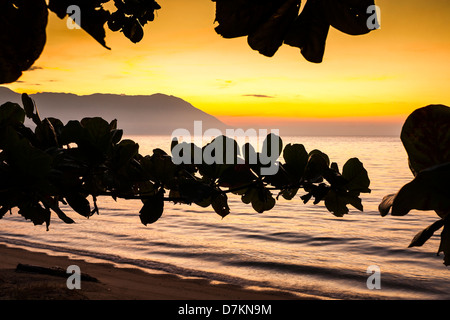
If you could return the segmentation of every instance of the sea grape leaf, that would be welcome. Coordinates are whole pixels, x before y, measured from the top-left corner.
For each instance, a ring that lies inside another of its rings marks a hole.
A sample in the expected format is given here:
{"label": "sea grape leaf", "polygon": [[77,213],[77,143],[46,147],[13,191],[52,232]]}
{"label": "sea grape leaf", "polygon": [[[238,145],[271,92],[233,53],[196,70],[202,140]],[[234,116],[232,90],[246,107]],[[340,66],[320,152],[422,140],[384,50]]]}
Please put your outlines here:
{"label": "sea grape leaf", "polygon": [[303,10],[299,15],[301,0],[213,0],[216,4],[216,20],[219,24],[216,28],[216,32],[226,38],[234,38],[248,35],[248,42],[251,48],[258,51],[262,54],[270,57],[274,55],[283,42],[289,45],[300,48],[302,54],[306,60],[318,63],[322,61],[329,29],[331,25],[342,32],[353,35],[365,34],[371,31],[366,21],[374,14],[368,12],[369,6],[374,5],[374,0],[344,0],[340,1],[330,0],[308,0]]}
{"label": "sea grape leaf", "polygon": [[215,212],[223,218],[229,214],[230,213],[230,209],[228,205],[228,198],[226,194],[222,193],[217,193],[211,197],[211,204]]}
{"label": "sea grape leaf", "polygon": [[115,146],[115,150],[114,165],[118,168],[119,168],[125,165],[130,162],[131,159],[138,155],[139,147],[139,145],[133,141],[129,139],[125,139]]}
{"label": "sea grape leaf", "polygon": [[115,0],[114,3],[117,9],[117,11],[111,14],[108,20],[108,27],[113,31],[122,31],[126,37],[135,43],[139,42],[143,37],[144,33],[142,27],[150,21],[153,21],[155,17],[154,11],[161,8],[157,2],[153,0],[139,1],[131,1]]}
{"label": "sea grape leaf", "polygon": [[336,173],[340,174],[339,168],[337,163],[336,162],[332,162],[330,166],[330,168],[336,172]]}
{"label": "sea grape leaf", "polygon": [[226,38],[232,38],[246,36],[254,32],[276,12],[286,0],[249,0],[211,0],[216,3],[216,15],[215,19],[219,24],[215,29],[217,33]]}
{"label": "sea grape leaf", "polygon": [[18,213],[23,216],[27,220],[31,220],[34,225],[41,225],[45,223],[47,230],[50,224],[50,210],[41,206],[38,202],[29,202],[24,204],[18,205],[19,209]]}
{"label": "sea grape leaf", "polygon": [[54,199],[50,197],[45,197],[41,199],[41,200],[45,206],[45,207],[49,208],[56,213],[59,219],[60,219],[67,224],[71,224],[75,223],[75,221],[66,215],[60,208],[57,201]]}
{"label": "sea grape leaf", "polygon": [[357,158],[351,158],[344,164],[343,168],[342,175],[348,182],[346,185],[349,191],[355,192],[356,194],[361,193],[370,193],[369,185],[370,187],[370,180],[367,171],[364,167],[361,161]]}
{"label": "sea grape leaf", "polygon": [[408,155],[410,167],[414,175],[427,168],[444,163],[450,162],[450,108],[443,105],[430,105],[416,110],[408,116],[402,128],[401,139]]}
{"label": "sea grape leaf", "polygon": [[31,1],[0,1],[0,8],[0,38],[1,47],[0,54],[0,83],[10,83],[15,81],[20,78],[22,72],[29,69],[39,57],[46,43],[46,29],[48,17],[47,5],[45,0],[35,0]]}
{"label": "sea grape leaf", "polygon": [[57,147],[59,143],[58,142],[58,137],[54,128],[53,125],[49,119],[46,118],[38,124],[35,129],[35,134],[37,139],[40,143],[42,149],[46,149],[52,147]]}
{"label": "sea grape leaf", "polygon": [[413,239],[408,247],[421,246],[428,240],[433,236],[433,234],[443,226],[445,222],[444,219],[440,219],[429,226],[417,234],[416,235]]}
{"label": "sea grape leaf", "polygon": [[285,163],[283,166],[288,173],[294,177],[294,179],[298,181],[303,176],[308,160],[309,155],[305,148],[302,144],[289,144],[285,146],[283,152],[283,156]]}
{"label": "sea grape leaf", "polygon": [[21,98],[24,108],[26,115],[29,118],[33,118],[35,110],[35,105],[33,100],[25,93],[24,92],[21,96]]}
{"label": "sea grape leaf", "polygon": [[277,158],[279,157],[283,150],[283,141],[278,135],[271,133],[269,134],[268,134],[263,142],[263,145],[261,153],[262,153],[266,155],[271,158],[271,159],[276,157]]}
{"label": "sea grape leaf", "polygon": [[[64,125],[62,121],[56,118],[51,117],[47,117],[49,118],[46,118],[52,126],[56,136],[58,143],[64,126]],[[62,146],[61,143],[60,146]]]}
{"label": "sea grape leaf", "polygon": [[74,211],[81,215],[85,217],[90,217],[92,214],[89,201],[87,200],[85,196],[84,196],[79,193],[73,192],[65,196],[65,198],[67,202]]}
{"label": "sea grape leaf", "polygon": [[260,191],[258,195],[258,197],[254,198],[252,202],[252,207],[255,211],[259,213],[263,213],[264,211],[268,211],[272,209],[275,206],[276,202],[275,198],[273,196],[269,190],[265,189],[263,190],[265,191]]}
{"label": "sea grape leaf", "polygon": [[448,266],[450,265],[450,225],[447,220],[445,225],[441,234],[441,239],[438,251],[438,254],[442,252],[444,253],[444,263],[447,267]]}
{"label": "sea grape leaf", "polygon": [[165,185],[170,185],[175,176],[175,175],[178,170],[177,166],[172,162],[172,158],[168,155],[158,154],[155,150],[152,156],[146,155],[141,161],[142,166],[145,172],[149,179],[155,182],[159,182]]}
{"label": "sea grape leaf", "polygon": [[138,20],[130,17],[126,19],[126,21],[123,26],[122,31],[127,38],[130,39],[131,42],[136,43],[140,42],[144,36],[144,32],[142,27]]}
{"label": "sea grape leaf", "polygon": [[146,225],[151,224],[155,222],[160,219],[163,213],[164,209],[164,203],[163,192],[159,192],[154,195],[144,200],[143,199],[144,204],[140,211],[140,215],[139,216],[142,224]]}
{"label": "sea grape leaf", "polygon": [[381,215],[382,216],[386,216],[389,212],[393,204],[393,202],[396,196],[396,194],[390,194],[385,196],[384,196],[381,203],[379,204],[378,208]]}
{"label": "sea grape leaf", "polygon": [[84,133],[83,137],[85,142],[87,142],[91,145],[104,152],[110,148],[111,144],[111,130],[110,125],[107,121],[100,117],[95,117],[91,118],[84,118],[81,120],[81,124],[84,128],[83,133]]}
{"label": "sea grape leaf", "polygon": [[25,113],[24,111],[18,104],[10,102],[6,102],[6,103],[0,106],[0,125],[4,127],[8,126],[9,125],[14,125],[18,123],[23,123],[25,119]]}
{"label": "sea grape leaf", "polygon": [[288,200],[292,200],[298,192],[299,188],[288,188],[280,191],[279,195],[281,195],[284,199]]}
{"label": "sea grape leaf", "polygon": [[181,198],[185,199],[186,203],[200,202],[211,197],[213,192],[213,188],[206,184],[196,180],[187,180],[179,183],[178,191],[179,191]]}
{"label": "sea grape leaf", "polygon": [[79,23],[79,26],[89,34],[105,48],[110,49],[106,44],[105,37],[106,36],[104,26],[109,19],[110,13],[103,8],[102,3],[108,2],[110,0],[97,0],[93,1],[89,0],[49,0],[48,8],[55,13],[60,19],[64,19],[67,14],[67,10],[69,6],[74,5],[79,6],[81,14],[80,21],[74,21]]}
{"label": "sea grape leaf", "polygon": [[[52,162],[52,157],[43,151],[31,145],[26,139],[21,137],[10,127],[8,127],[6,131],[5,147],[4,145],[6,159],[10,166],[16,170],[22,178],[27,180],[31,184],[36,184],[42,182],[51,170]],[[44,189],[44,184],[40,186]]]}
{"label": "sea grape leaf", "polygon": [[325,173],[329,166],[329,159],[327,155],[318,150],[314,150],[309,153],[309,158],[303,175],[303,179],[309,181],[314,182],[318,182],[322,181],[323,174]]}
{"label": "sea grape leaf", "polygon": [[323,13],[323,8],[320,1],[312,0],[308,0],[306,3],[304,8],[300,14],[296,19],[285,37],[284,42],[287,45],[299,48],[302,55],[307,61],[315,63],[322,63],[325,51],[325,47],[330,25]]}
{"label": "sea grape leaf", "polygon": [[82,139],[83,133],[83,128],[80,122],[76,120],[70,120],[64,127],[62,130],[60,138],[60,142],[64,145],[68,145],[71,143],[75,143],[79,144]]}
{"label": "sea grape leaf", "polygon": [[265,211],[271,210],[275,205],[276,201],[271,192],[267,189],[262,186],[256,186],[248,188],[245,194],[243,194],[241,198],[243,203],[247,204],[251,203],[252,207],[256,212],[261,213]]}
{"label": "sea grape leaf", "polygon": [[343,198],[338,195],[334,190],[329,190],[329,191],[326,196],[325,195],[324,201],[326,208],[336,216],[338,217],[342,217],[346,214],[348,214],[349,210],[347,206],[347,201]]}
{"label": "sea grape leaf", "polygon": [[448,182],[450,179],[450,163],[445,164],[426,169],[418,173],[414,180],[402,187],[393,200],[391,214],[396,216],[399,215],[406,215],[409,211],[414,209],[419,210],[427,210],[448,211],[450,208],[450,186]]}
{"label": "sea grape leaf", "polygon": [[300,8],[301,0],[286,0],[272,15],[253,32],[248,35],[248,43],[251,48],[258,51],[261,54],[268,57],[272,57],[283,43],[286,34],[293,21],[297,18]]}
{"label": "sea grape leaf", "polygon": [[331,0],[323,0],[322,9],[330,25],[342,32],[351,35],[360,35],[368,33],[372,30],[368,26],[367,22],[374,13],[367,9],[375,5],[374,0],[343,0],[339,1]]}
{"label": "sea grape leaf", "polygon": [[250,170],[250,166],[247,164],[237,164],[235,165],[227,166],[220,176],[217,183],[220,187],[235,188],[244,185],[248,184],[255,180],[258,177]]}
{"label": "sea grape leaf", "polygon": [[340,1],[330,0],[308,0],[302,12],[294,22],[286,36],[284,42],[288,45],[300,48],[302,54],[307,61],[318,63],[322,62],[323,58],[330,25],[344,33],[352,35],[358,35],[365,34],[371,31],[368,26],[367,21],[373,13],[367,13],[369,6],[374,5],[374,0],[344,0]]}

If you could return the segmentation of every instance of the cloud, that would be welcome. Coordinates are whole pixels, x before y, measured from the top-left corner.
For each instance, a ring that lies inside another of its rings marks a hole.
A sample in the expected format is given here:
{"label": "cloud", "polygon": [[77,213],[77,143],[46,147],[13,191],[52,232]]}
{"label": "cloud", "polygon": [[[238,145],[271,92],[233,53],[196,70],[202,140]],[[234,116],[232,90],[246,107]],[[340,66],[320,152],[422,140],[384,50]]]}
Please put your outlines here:
{"label": "cloud", "polygon": [[275,98],[275,96],[260,94],[245,94],[241,96],[249,97],[264,98]]}
{"label": "cloud", "polygon": [[215,80],[217,81],[217,86],[221,89],[225,89],[235,85],[235,82],[231,81],[233,80],[228,80],[219,79]]}

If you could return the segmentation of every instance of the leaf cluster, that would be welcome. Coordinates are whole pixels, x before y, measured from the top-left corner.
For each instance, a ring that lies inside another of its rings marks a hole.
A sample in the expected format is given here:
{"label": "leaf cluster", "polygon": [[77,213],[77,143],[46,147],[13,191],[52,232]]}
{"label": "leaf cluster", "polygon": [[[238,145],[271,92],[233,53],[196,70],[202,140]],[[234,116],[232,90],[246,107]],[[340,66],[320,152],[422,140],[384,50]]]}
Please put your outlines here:
{"label": "leaf cluster", "polygon": [[[55,118],[41,119],[33,100],[23,93],[22,98],[23,106],[9,102],[0,107],[0,217],[17,207],[18,213],[35,224],[45,224],[48,228],[52,211],[67,224],[75,222],[61,210],[61,204],[69,206],[80,215],[89,217],[98,212],[97,200],[99,196],[128,199],[140,199],[143,203],[139,217],[144,226],[155,222],[163,215],[165,201],[210,208],[223,218],[229,214],[228,195],[233,194],[240,197],[243,203],[248,204],[258,213],[271,210],[280,196],[288,200],[293,199],[301,188],[306,192],[301,197],[305,203],[312,199],[315,205],[323,200],[327,209],[335,215],[340,217],[349,212],[348,204],[363,211],[360,194],[370,192],[368,175],[361,162],[355,158],[348,160],[340,174],[337,163],[331,163],[327,155],[317,149],[307,152],[302,144],[289,144],[283,147],[281,137],[271,134],[266,137],[261,152],[256,152],[250,143],[245,144],[245,154],[240,156],[236,140],[223,136],[217,137],[201,148],[192,143],[172,141],[171,150],[184,145],[183,152],[193,151],[188,156],[194,158],[196,152],[209,152],[217,158],[213,163],[203,160],[199,163],[189,161],[176,164],[173,157],[160,149],[154,149],[152,155],[140,155],[138,144],[128,139],[122,139],[123,133],[117,126],[117,121],[108,122],[99,117],[85,118],[80,121],[71,120],[65,124]],[[279,162],[276,174],[265,174],[263,169],[269,165],[264,159],[268,155],[285,160]],[[25,117],[31,119],[34,124],[34,130],[24,124]],[[272,142],[277,141],[277,149]]]}
{"label": "leaf cluster", "polygon": [[369,33],[373,29],[369,29],[367,22],[373,14],[367,9],[375,4],[373,0],[308,0],[300,13],[301,0],[211,0],[216,2],[216,20],[219,24],[216,28],[216,32],[226,38],[233,38],[246,36],[250,47],[265,56],[272,57],[283,44],[299,48],[304,58],[308,61],[316,63],[322,62],[325,50],[326,40],[331,26],[342,32],[351,35],[360,35]]}
{"label": "leaf cluster", "polygon": [[[374,5],[374,0],[309,0],[299,15],[301,0],[212,0],[216,6],[216,20],[219,24],[215,29],[218,34],[226,38],[247,36],[250,47],[266,56],[273,56],[283,43],[300,49],[303,56],[307,61],[319,63],[323,58],[327,36],[331,26],[347,34],[356,35],[366,34],[372,30],[367,27],[367,20],[374,14],[368,13],[369,6]],[[162,7],[154,0],[47,0],[35,0],[31,1],[15,0],[1,0],[0,5],[0,29],[4,32],[0,33],[0,83],[10,83],[16,81],[25,70],[29,69],[38,58],[43,50],[46,40],[46,30],[48,19],[48,10],[54,13],[61,19],[65,19],[72,14],[67,12],[69,7],[75,5],[80,9],[81,19],[75,22],[92,37],[105,48],[110,49],[105,42],[106,27],[115,32],[122,32],[132,43],[139,43],[144,37],[144,25],[155,20],[155,12]],[[112,13],[106,8],[114,8]]]}
{"label": "leaf cluster", "polygon": [[396,193],[385,196],[379,206],[379,211],[383,217],[390,212],[395,216],[404,216],[412,210],[435,210],[440,219],[416,235],[412,241],[409,247],[421,246],[432,237],[434,233],[443,227],[438,254],[444,252],[444,265],[450,265],[450,171],[450,108],[442,105],[430,105],[416,110],[408,117],[403,126],[401,134],[401,139],[408,155],[409,165],[414,176],[413,180],[405,185]]}

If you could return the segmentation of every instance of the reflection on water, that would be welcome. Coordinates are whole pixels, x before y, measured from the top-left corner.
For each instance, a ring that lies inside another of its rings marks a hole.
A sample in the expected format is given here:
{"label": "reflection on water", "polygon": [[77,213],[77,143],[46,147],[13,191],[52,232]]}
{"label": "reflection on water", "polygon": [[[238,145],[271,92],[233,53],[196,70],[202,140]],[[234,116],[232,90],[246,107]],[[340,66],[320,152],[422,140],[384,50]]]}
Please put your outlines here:
{"label": "reflection on water", "polygon": [[[414,211],[404,217],[380,216],[376,208],[383,196],[396,191],[413,177],[408,168],[406,154],[398,138],[378,137],[284,137],[284,143],[303,143],[308,151],[319,148],[341,167],[350,157],[358,157],[369,172],[372,193],[363,195],[364,212],[353,210],[343,218],[335,218],[321,205],[304,204],[297,196],[293,201],[280,200],[272,211],[256,214],[250,206],[243,204],[237,196],[229,196],[231,214],[223,219],[209,209],[193,206],[166,204],[164,215],[157,223],[146,227],[140,224],[138,213],[141,201],[100,199],[100,214],[88,219],[69,213],[78,222],[74,225],[66,225],[53,218],[49,233],[44,226],[34,226],[16,214],[6,216],[0,223],[0,241],[37,247],[55,252],[71,252],[92,259],[106,259],[118,263],[131,264],[139,267],[248,285],[275,287],[336,298],[405,298],[450,299],[448,274],[449,270],[442,263],[442,257],[437,257],[438,239],[437,234],[421,248],[406,248],[414,235],[437,219],[435,213]],[[170,137],[149,137],[139,136],[131,138],[140,144],[142,154],[151,154],[153,148],[157,147],[169,151]],[[381,290],[370,290],[366,288],[367,268],[375,264],[381,268]]]}

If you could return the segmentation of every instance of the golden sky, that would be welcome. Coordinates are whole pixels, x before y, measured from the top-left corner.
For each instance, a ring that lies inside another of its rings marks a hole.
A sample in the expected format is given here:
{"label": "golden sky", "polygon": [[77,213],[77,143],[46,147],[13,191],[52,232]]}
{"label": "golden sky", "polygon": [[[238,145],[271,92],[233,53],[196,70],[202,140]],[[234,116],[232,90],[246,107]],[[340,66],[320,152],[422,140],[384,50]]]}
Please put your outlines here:
{"label": "golden sky", "polygon": [[350,36],[331,29],[329,35],[323,64],[315,64],[305,61],[298,49],[284,45],[272,58],[262,56],[247,45],[246,38],[224,39],[214,32],[215,6],[211,0],[159,0],[160,9],[154,22],[146,25],[144,38],[139,44],[133,44],[121,34],[108,31],[106,41],[111,50],[106,50],[82,30],[68,30],[65,20],[60,20],[51,12],[47,33],[47,43],[43,53],[30,71],[25,72],[19,81],[7,86],[18,92],[69,92],[77,94],[112,93],[133,95],[161,93],[178,96],[204,111],[231,122],[241,117],[250,117],[318,119],[322,118],[367,119],[378,121],[402,119],[416,108],[434,103],[450,105],[450,28],[448,18],[450,14],[450,0],[421,1],[415,0],[375,0],[381,10],[381,29],[362,36]]}

